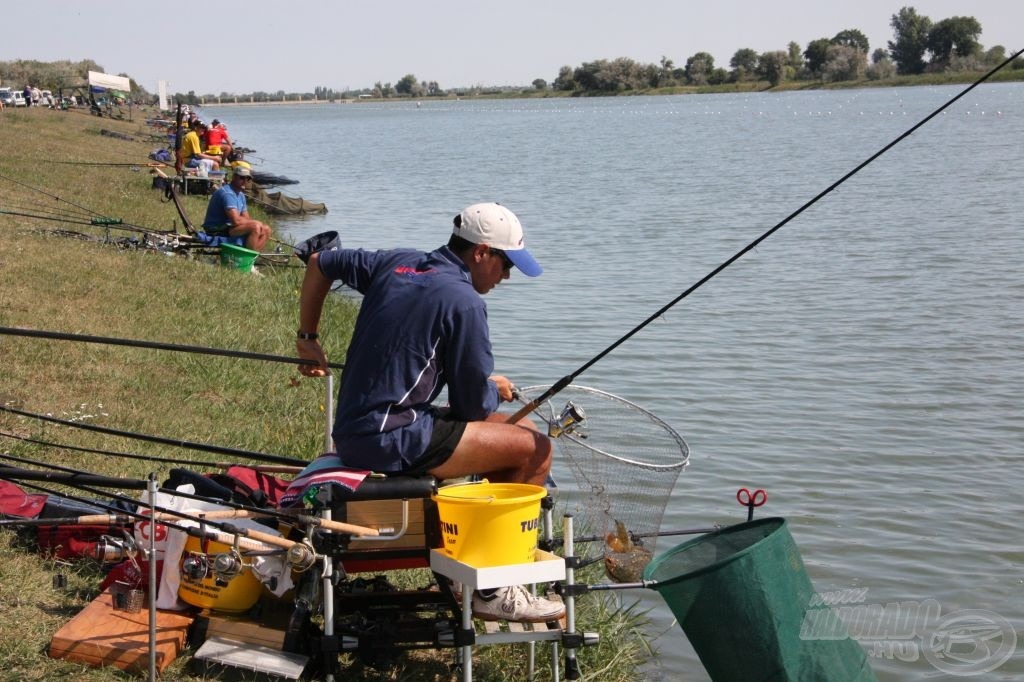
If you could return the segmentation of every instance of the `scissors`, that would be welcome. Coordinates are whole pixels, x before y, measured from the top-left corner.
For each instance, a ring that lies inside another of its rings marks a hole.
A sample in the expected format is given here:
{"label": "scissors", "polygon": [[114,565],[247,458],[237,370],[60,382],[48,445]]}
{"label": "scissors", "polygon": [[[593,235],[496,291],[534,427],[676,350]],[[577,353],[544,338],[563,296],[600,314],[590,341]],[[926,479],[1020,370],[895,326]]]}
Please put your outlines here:
{"label": "scissors", "polygon": [[763,505],[767,502],[768,497],[766,491],[762,489],[757,489],[752,492],[746,488],[742,488],[737,491],[736,496],[737,501],[742,505],[748,507],[748,522],[753,520],[754,509]]}

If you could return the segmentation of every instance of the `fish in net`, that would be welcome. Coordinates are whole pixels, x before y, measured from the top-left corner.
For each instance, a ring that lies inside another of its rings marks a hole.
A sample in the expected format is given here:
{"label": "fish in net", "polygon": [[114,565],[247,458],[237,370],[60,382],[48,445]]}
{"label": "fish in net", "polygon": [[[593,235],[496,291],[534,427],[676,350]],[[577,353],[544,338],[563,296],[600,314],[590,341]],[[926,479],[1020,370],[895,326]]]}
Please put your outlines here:
{"label": "fish in net", "polygon": [[[548,424],[548,433],[556,447],[555,467],[569,469],[576,483],[576,491],[560,489],[558,497],[566,512],[573,514],[582,545],[579,554],[586,560],[603,559],[609,577],[620,582],[636,582],[653,555],[666,505],[680,473],[688,463],[689,449],[682,437],[660,418],[643,408],[620,397],[592,388],[570,384],[537,408],[536,414]],[[541,395],[547,387],[528,387],[520,390],[522,398],[528,401]]]}

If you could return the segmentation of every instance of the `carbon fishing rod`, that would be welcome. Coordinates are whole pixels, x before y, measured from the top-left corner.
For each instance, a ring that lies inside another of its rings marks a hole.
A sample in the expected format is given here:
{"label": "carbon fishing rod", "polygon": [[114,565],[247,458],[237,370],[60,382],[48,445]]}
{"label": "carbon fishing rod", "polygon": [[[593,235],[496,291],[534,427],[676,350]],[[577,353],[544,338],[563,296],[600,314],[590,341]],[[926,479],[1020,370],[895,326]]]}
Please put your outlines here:
{"label": "carbon fishing rod", "polygon": [[[56,340],[113,345],[219,356],[301,365],[319,365],[316,361],[285,356],[200,346],[90,335],[15,327],[0,327],[0,334]],[[344,370],[344,365],[339,363],[329,363],[328,367]]]}
{"label": "carbon fishing rod", "polygon": [[538,408],[542,403],[569,385],[574,379],[621,345],[682,300],[698,289],[777,231],[904,139],[1019,57],[1024,53],[1023,49],[1013,54],[979,78],[955,96],[926,116],[913,126],[883,147],[744,247],[709,273],[585,363],[572,373],[560,379],[543,393],[526,404],[508,419],[508,423],[515,423]]}
{"label": "carbon fishing rod", "polygon": [[[248,540],[254,549],[263,549],[269,546],[289,550],[296,546],[300,546],[308,550],[310,567],[314,558],[311,551],[303,544],[270,534],[238,527],[232,524],[192,517],[172,510],[168,510],[155,506],[154,511],[169,512],[177,517],[197,523],[199,527],[186,526],[162,519],[161,524],[191,536],[209,539],[227,544],[232,541],[225,542],[225,535]],[[34,484],[26,483],[18,477],[19,472],[26,471],[0,468],[0,480],[19,481],[24,487],[57,497],[106,509],[115,517],[123,516],[146,522],[153,522],[149,515],[127,510]],[[222,533],[212,533],[204,528],[206,526],[217,528]]]}
{"label": "carbon fishing rod", "polygon": [[[308,526],[315,526],[340,532],[363,536],[379,536],[379,530],[368,527],[306,515],[298,511],[293,512],[249,505],[223,499],[160,487],[156,491],[169,495],[230,508],[231,512],[240,512],[233,516],[220,512],[209,512],[196,510],[186,513],[155,507],[156,511],[190,520],[212,519],[217,517],[240,518],[255,516],[271,517],[286,522],[299,522]],[[12,479],[41,480],[62,484],[97,495],[103,496],[124,504],[137,505],[138,501],[124,496],[97,489],[93,486],[127,489],[148,489],[148,482],[140,479],[111,478],[72,468],[8,455],[0,455],[0,459],[15,461],[48,468],[54,471],[42,471],[0,466],[0,478],[7,476]]]}
{"label": "carbon fishing rod", "polygon": [[[127,459],[173,464],[201,466],[226,469],[237,464],[237,462],[206,462],[182,458],[164,457],[108,450],[97,448],[88,448],[27,437],[0,430],[0,436],[46,447]],[[252,465],[252,469],[266,473],[298,473],[303,468],[297,465]]]}
{"label": "carbon fishing rod", "polygon": [[228,447],[201,443],[144,434],[68,420],[18,409],[5,405],[0,405],[0,411],[85,430],[139,440],[195,450],[241,457],[278,464],[304,466],[310,462],[299,458],[268,454]]}
{"label": "carbon fishing rod", "polygon": [[26,188],[43,194],[58,201],[64,202],[93,216],[89,224],[101,227],[122,229],[155,234],[168,234],[168,232],[153,228],[125,223],[122,219],[110,217],[46,191],[0,174],[0,180],[6,180]]}

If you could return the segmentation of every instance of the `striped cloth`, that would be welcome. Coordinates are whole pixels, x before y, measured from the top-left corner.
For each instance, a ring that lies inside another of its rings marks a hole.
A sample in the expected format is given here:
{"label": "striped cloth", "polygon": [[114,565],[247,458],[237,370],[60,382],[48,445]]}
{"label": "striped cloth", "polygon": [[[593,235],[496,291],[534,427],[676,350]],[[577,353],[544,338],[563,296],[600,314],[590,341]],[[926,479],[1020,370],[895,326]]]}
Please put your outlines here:
{"label": "striped cloth", "polygon": [[350,491],[354,491],[372,471],[351,469],[342,465],[339,456],[335,453],[325,453],[312,462],[292,480],[280,499],[279,508],[299,506],[312,506],[312,502],[320,488],[325,485],[339,485]]}

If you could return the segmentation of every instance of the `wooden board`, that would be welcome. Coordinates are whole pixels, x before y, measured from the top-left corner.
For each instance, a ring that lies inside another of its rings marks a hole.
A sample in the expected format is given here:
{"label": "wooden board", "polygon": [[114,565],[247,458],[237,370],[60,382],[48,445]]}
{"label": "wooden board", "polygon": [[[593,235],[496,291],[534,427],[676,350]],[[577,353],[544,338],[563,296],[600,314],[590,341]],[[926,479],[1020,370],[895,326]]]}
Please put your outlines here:
{"label": "wooden board", "polygon": [[226,615],[203,609],[199,617],[206,618],[205,639],[214,637],[246,643],[256,644],[278,650],[282,648],[289,616],[294,608],[292,604],[283,604],[273,605],[265,603],[263,612],[258,621],[242,616]]}
{"label": "wooden board", "polygon": [[[402,526],[402,499],[349,502],[346,505],[345,522],[377,528],[388,527],[392,528],[397,532]],[[420,499],[409,500],[409,520],[406,534],[400,539],[391,541],[360,540],[349,545],[353,551],[377,549],[421,548],[426,546],[424,518],[424,501]]]}
{"label": "wooden board", "polygon": [[[149,670],[149,613],[147,608],[135,613],[114,609],[112,592],[108,590],[103,592],[53,636],[49,650],[50,657],[81,662],[93,667],[114,666],[126,671],[143,672]],[[184,649],[187,630],[194,617],[177,612],[156,611],[156,669],[162,672]]]}

